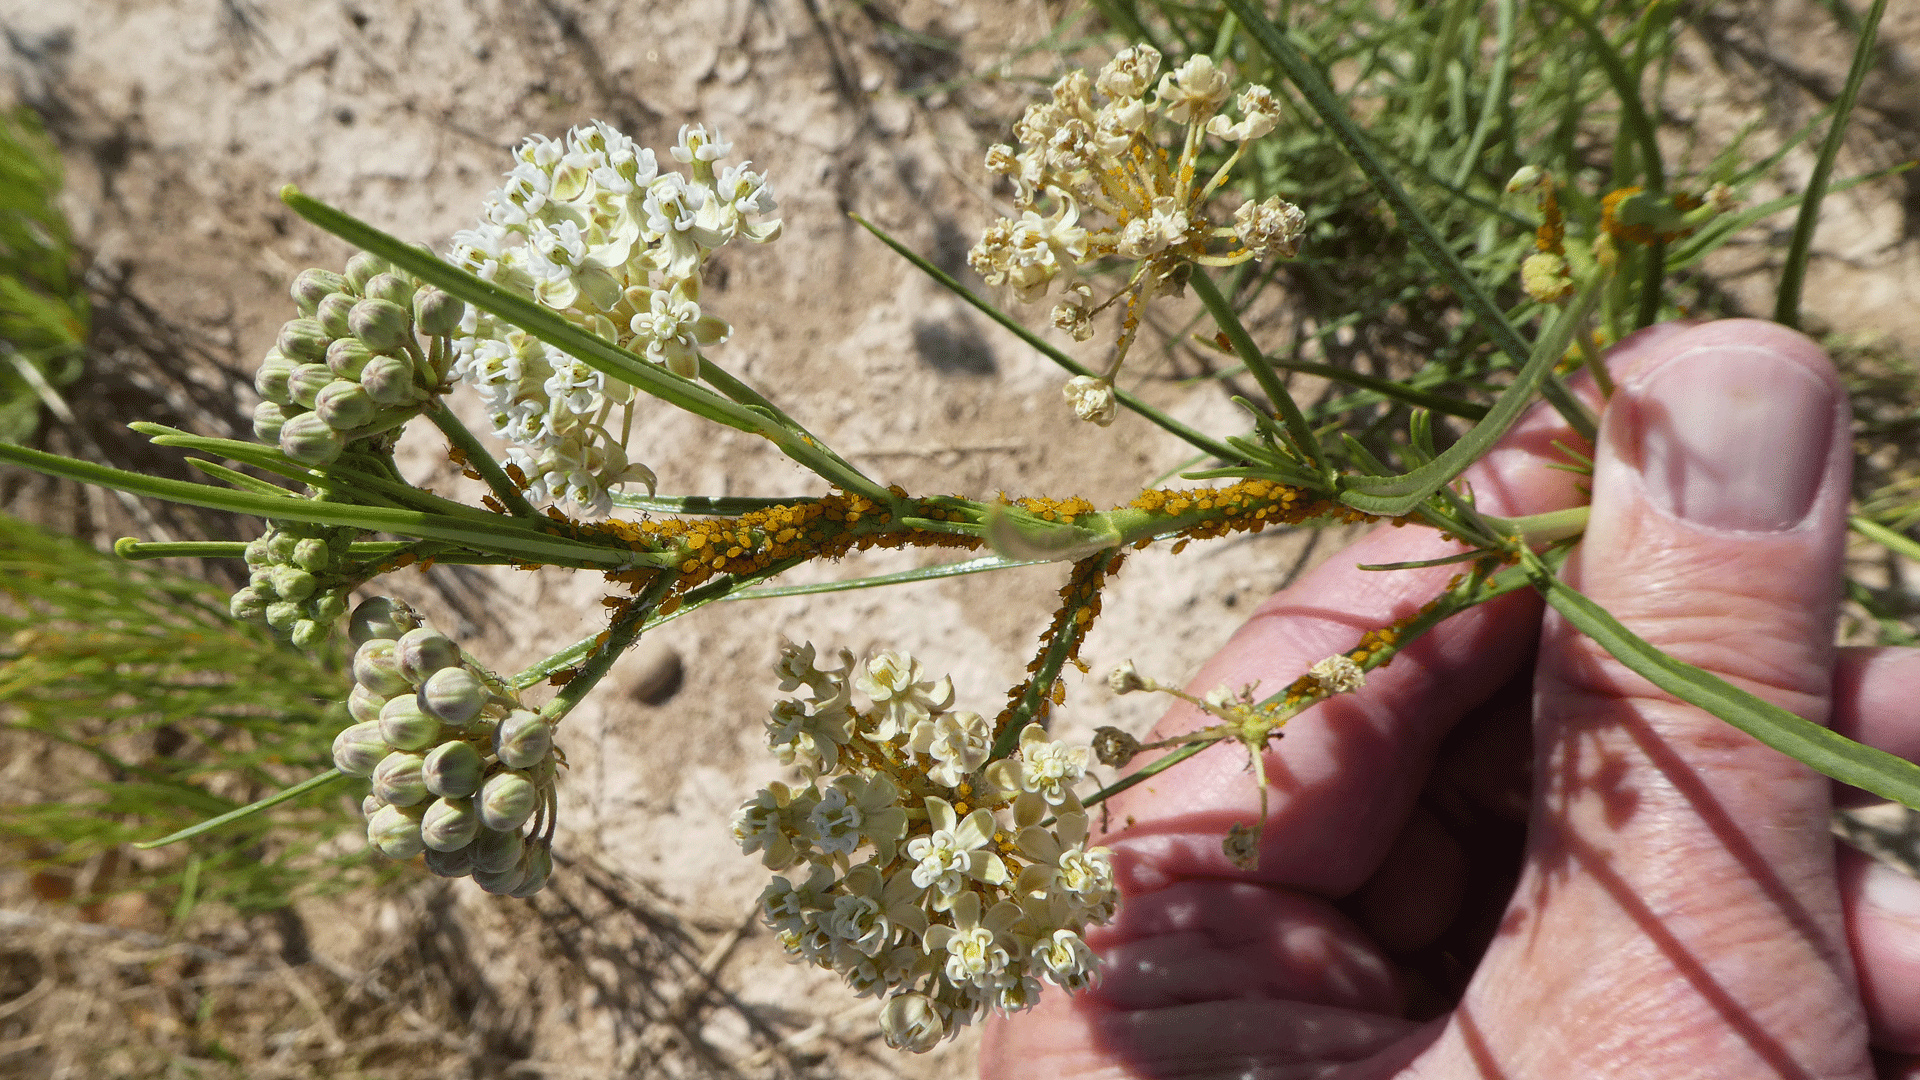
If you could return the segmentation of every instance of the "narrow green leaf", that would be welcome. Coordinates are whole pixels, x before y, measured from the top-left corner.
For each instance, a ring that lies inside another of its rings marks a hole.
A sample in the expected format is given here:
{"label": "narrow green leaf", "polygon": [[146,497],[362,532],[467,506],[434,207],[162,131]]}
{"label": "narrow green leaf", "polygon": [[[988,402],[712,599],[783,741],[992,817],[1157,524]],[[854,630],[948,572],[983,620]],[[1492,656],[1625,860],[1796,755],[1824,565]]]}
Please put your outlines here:
{"label": "narrow green leaf", "polygon": [[950,577],[1007,569],[1045,565],[1052,560],[1036,559],[1010,559],[995,555],[960,562],[866,577],[800,585],[755,588],[733,592],[722,598],[728,601],[768,599],[861,589],[933,580]]}
{"label": "narrow green leaf", "polygon": [[1703,708],[1765,744],[1834,779],[1920,810],[1920,765],[1854,741],[1740,689],[1703,670],[1670,657],[1624,627],[1601,606],[1539,567],[1534,582],[1551,606],[1630,669],[1685,702]]}
{"label": "narrow green leaf", "polygon": [[1802,197],[1800,208],[1785,260],[1774,315],[1775,321],[1797,329],[1800,323],[1800,304],[1812,239],[1833,167],[1843,143],[1854,103],[1873,61],[1878,28],[1886,7],[1886,0],[1874,0],[1862,24],[1846,83],[1835,105],[1834,115]]}
{"label": "narrow green leaf", "polygon": [[207,820],[159,839],[133,844],[136,849],[149,850],[193,838],[324,787],[346,776],[336,768],[325,772],[259,801]]}
{"label": "narrow green leaf", "polygon": [[1402,516],[1435,491],[1449,483],[1487,451],[1520,416],[1544,378],[1564,354],[1575,333],[1591,313],[1601,294],[1603,284],[1597,279],[1586,286],[1573,303],[1562,309],[1535,345],[1533,355],[1479,423],[1445,451],[1425,465],[1397,477],[1348,476],[1343,479],[1342,501],[1363,511],[1384,516]]}

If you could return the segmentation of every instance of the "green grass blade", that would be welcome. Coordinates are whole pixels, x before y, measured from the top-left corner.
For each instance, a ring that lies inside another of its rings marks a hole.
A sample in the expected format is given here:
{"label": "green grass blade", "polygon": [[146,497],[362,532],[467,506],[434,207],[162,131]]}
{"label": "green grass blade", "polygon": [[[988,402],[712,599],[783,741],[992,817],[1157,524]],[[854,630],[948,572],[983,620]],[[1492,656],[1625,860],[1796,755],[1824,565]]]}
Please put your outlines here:
{"label": "green grass blade", "polygon": [[1886,0],[1875,0],[1863,21],[1845,86],[1835,104],[1834,115],[1808,181],[1785,259],[1774,314],[1775,321],[1797,329],[1800,324],[1800,305],[1813,235],[1816,229],[1821,205],[1827,193],[1829,178],[1842,145],[1855,101],[1872,63],[1879,24],[1886,8]]}
{"label": "green grass blade", "polygon": [[768,599],[861,589],[925,581],[984,572],[1024,567],[1046,565],[1053,560],[1029,560],[1009,559],[998,555],[982,557],[961,562],[867,577],[799,585],[754,588],[730,593],[723,598],[728,601]]}

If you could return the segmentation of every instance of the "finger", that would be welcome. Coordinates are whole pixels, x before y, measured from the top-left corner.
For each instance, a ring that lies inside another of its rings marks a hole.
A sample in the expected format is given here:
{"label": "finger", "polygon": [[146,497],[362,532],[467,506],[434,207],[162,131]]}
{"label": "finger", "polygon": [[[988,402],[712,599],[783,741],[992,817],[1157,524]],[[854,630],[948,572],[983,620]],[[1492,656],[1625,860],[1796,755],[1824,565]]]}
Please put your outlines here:
{"label": "finger", "polygon": [[1848,937],[1875,1048],[1911,1054],[1920,1053],[1920,881],[1854,849],[1843,846],[1838,850],[1840,895],[1846,912]]}
{"label": "finger", "polygon": [[[1480,1031],[1479,1057],[1520,1054],[1542,1075],[1669,1074],[1708,1060],[1731,1075],[1868,1076],[1865,1029],[1847,956],[1826,828],[1830,805],[1826,778],[1645,682],[1556,616],[1544,628],[1536,684],[1538,778],[1529,859],[1502,937],[1494,941],[1461,1006]],[[1825,355],[1811,341],[1771,324],[1743,321],[1697,327],[1670,339],[1625,377],[1603,420],[1587,537],[1565,571],[1567,579],[1654,646],[1819,723],[1827,719],[1850,455],[1845,396]],[[1476,1059],[1458,1030],[1436,1050],[1464,1064]],[[1534,1000],[1516,1001],[1515,985],[1535,986]]]}
{"label": "finger", "polygon": [[1832,728],[1841,734],[1909,760],[1920,760],[1920,684],[1920,649],[1892,647],[1857,647],[1838,650],[1833,681],[1835,700]]}
{"label": "finger", "polygon": [[[1366,687],[1310,709],[1288,723],[1285,736],[1266,756],[1270,810],[1256,880],[1287,884],[1330,898],[1348,893],[1372,873],[1399,832],[1440,739],[1467,709],[1493,692],[1529,659],[1538,623],[1539,602],[1530,594],[1515,594],[1454,617],[1369,675]],[[1427,560],[1464,550],[1429,529],[1381,527],[1309,573],[1299,583],[1266,602],[1189,684],[1197,694],[1219,686],[1286,685],[1320,659],[1351,649],[1364,632],[1409,616],[1445,588],[1458,566],[1374,573],[1356,566]],[[1127,828],[1103,841],[1115,848],[1116,873],[1130,896],[1191,876],[1247,877],[1222,852],[1221,839],[1231,825],[1250,821],[1259,813],[1259,793],[1248,780],[1246,754],[1223,744],[1115,799],[1113,819]],[[1590,450],[1551,409],[1533,409],[1467,477],[1486,512],[1506,516],[1545,512],[1585,501],[1578,476],[1545,466],[1570,460],[1554,443]],[[1629,364],[1686,329],[1661,325],[1634,335],[1617,346],[1609,361]],[[1154,730],[1161,739],[1214,722],[1198,709],[1177,705]]]}

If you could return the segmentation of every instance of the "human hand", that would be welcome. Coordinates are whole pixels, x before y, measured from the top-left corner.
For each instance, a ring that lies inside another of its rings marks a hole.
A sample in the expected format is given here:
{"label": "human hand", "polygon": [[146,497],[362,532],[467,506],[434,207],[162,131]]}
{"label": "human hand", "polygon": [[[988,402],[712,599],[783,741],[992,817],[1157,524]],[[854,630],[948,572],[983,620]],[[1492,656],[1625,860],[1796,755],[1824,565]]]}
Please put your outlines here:
{"label": "human hand", "polygon": [[[1246,760],[1218,747],[1113,800],[1111,845],[1124,899],[1116,923],[1088,935],[1105,960],[1103,983],[1072,998],[1050,991],[1036,1010],[990,1024],[981,1062],[984,1077],[1604,1077],[1920,1077],[1920,883],[1835,845],[1827,828],[1833,800],[1851,791],[1645,683],[1527,594],[1513,594],[1453,618],[1369,675],[1367,685],[1297,716],[1265,757],[1271,804],[1257,871],[1237,870],[1220,848],[1228,827],[1259,812]],[[1603,414],[1587,533],[1564,576],[1654,646],[1799,714],[1901,756],[1920,757],[1920,725],[1904,720],[1920,687],[1920,651],[1833,649],[1851,450],[1846,399],[1828,359],[1807,339],[1767,322],[1656,326],[1622,342],[1608,358],[1619,388]],[[1194,681],[1193,689],[1284,682],[1435,596],[1458,567],[1367,573],[1354,565],[1431,559],[1458,549],[1428,530],[1380,528],[1262,606]],[[1469,475],[1483,510],[1508,517],[1578,505],[1583,478],[1548,468],[1554,440],[1580,445],[1553,414],[1536,411]],[[1158,739],[1211,722],[1183,704],[1160,721]],[[1496,848],[1511,835],[1505,880]]]}

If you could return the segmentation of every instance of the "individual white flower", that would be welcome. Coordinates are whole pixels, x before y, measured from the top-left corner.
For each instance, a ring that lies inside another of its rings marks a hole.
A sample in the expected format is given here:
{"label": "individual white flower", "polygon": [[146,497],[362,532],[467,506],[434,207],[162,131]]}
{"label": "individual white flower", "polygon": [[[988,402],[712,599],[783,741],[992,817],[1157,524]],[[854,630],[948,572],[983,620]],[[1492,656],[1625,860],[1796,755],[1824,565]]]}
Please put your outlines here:
{"label": "individual white flower", "polygon": [[1203,53],[1190,58],[1176,70],[1163,76],[1156,92],[1157,102],[1165,108],[1165,115],[1175,123],[1203,122],[1214,113],[1227,98],[1229,87],[1227,75],[1214,65],[1212,59]]}
{"label": "individual white flower", "polygon": [[1117,899],[1109,848],[1086,846],[1087,820],[1085,812],[1061,812],[1052,828],[1034,824],[1021,829],[1017,842],[1020,851],[1031,861],[1017,880],[1016,889],[1021,895],[1061,897],[1073,911],[1095,913],[1095,921],[1104,921]]}
{"label": "individual white flower", "polygon": [[1297,254],[1304,234],[1305,216],[1299,207],[1273,196],[1261,203],[1245,202],[1235,211],[1233,228],[1236,238],[1259,259],[1273,257],[1292,258]]}
{"label": "individual white flower", "polygon": [[933,759],[935,764],[927,770],[928,779],[948,787],[957,787],[967,775],[985,765],[990,754],[992,731],[987,721],[977,712],[961,711],[931,717],[916,724],[912,730],[908,745],[910,749]]}
{"label": "individual white flower", "polygon": [[767,242],[777,238],[782,228],[782,221],[777,218],[756,222],[748,221],[749,216],[771,214],[778,207],[764,176],[749,169],[751,162],[743,162],[738,165],[730,165],[721,170],[713,185],[714,195],[703,208],[703,214],[709,214],[711,227],[729,239],[738,236],[753,242]]}
{"label": "individual white flower", "polygon": [[1067,381],[1063,388],[1063,395],[1079,419],[1104,427],[1111,425],[1118,416],[1118,402],[1110,382],[1102,378],[1087,376],[1077,376]]}
{"label": "individual white flower", "polygon": [[703,124],[685,124],[680,128],[677,142],[670,152],[676,161],[689,164],[697,162],[710,164],[731,154],[733,143],[724,140],[717,128],[710,133]]}
{"label": "individual white flower", "polygon": [[1127,221],[1115,250],[1124,257],[1136,259],[1147,258],[1185,240],[1189,225],[1188,217],[1171,195],[1154,198],[1149,214]]}
{"label": "individual white flower", "polygon": [[844,707],[827,707],[794,699],[783,699],[773,706],[767,722],[768,744],[783,765],[796,766],[816,772],[832,772],[838,764],[840,749],[851,740],[854,729],[854,714]]}
{"label": "individual white flower", "polygon": [[1075,798],[1071,787],[1085,776],[1091,754],[1087,747],[1049,741],[1043,728],[1038,724],[1030,724],[1020,733],[1019,760],[1004,759],[989,765],[987,776],[1002,791],[1020,791],[1040,795],[1049,806],[1060,806]]}
{"label": "individual white flower", "polygon": [[900,794],[897,788],[884,777],[853,774],[837,777],[808,814],[809,832],[821,852],[829,855],[850,853],[866,843],[872,843],[876,851],[875,859],[882,865],[890,863],[896,854],[898,840],[906,833],[907,813],[899,804]]}
{"label": "individual white flower", "polygon": [[[795,792],[785,784],[773,782],[739,807],[732,816],[731,833],[746,855],[761,850],[763,865],[772,870],[784,869],[796,861],[798,850],[792,841],[799,831],[794,806]],[[798,809],[799,820],[804,820],[808,808],[804,799]]]}
{"label": "individual white flower", "polygon": [[1035,942],[1031,954],[1034,965],[1044,972],[1048,980],[1071,994],[1085,988],[1093,982],[1098,971],[1099,959],[1078,933],[1071,929],[1061,928]]}
{"label": "individual white flower", "polygon": [[889,1047],[922,1054],[938,1045],[946,1033],[946,1018],[952,1012],[950,1007],[934,1001],[923,994],[909,992],[892,995],[881,1010],[880,1027]]}
{"label": "individual white flower", "polygon": [[957,895],[950,908],[952,923],[930,925],[922,939],[926,952],[937,957],[944,951],[944,974],[953,985],[994,989],[1013,958],[1006,947],[1008,930],[1023,915],[1018,905],[1005,901],[997,902],[983,913],[980,893],[969,890]]}
{"label": "individual white flower", "polygon": [[928,797],[925,801],[931,832],[911,838],[906,845],[906,855],[916,863],[911,872],[914,885],[931,891],[934,910],[944,910],[963,889],[967,877],[993,884],[1003,883],[1010,879],[1005,864],[997,854],[982,850],[992,838],[995,827],[991,812],[984,808],[975,809],[963,820],[959,819],[952,805],[939,797]]}
{"label": "individual white flower", "polygon": [[683,290],[677,287],[672,290],[651,290],[646,309],[631,316],[630,325],[638,351],[682,377],[693,378],[698,375],[701,346],[717,344],[729,337],[732,329],[725,321],[702,313],[698,304],[685,296]]}
{"label": "individual white flower", "polygon": [[808,916],[831,909],[832,903],[827,894],[835,879],[832,869],[823,865],[814,865],[809,868],[809,876],[797,886],[784,876],[776,876],[763,891],[759,900],[759,907],[764,921],[772,929],[784,935],[802,933]]}
{"label": "individual white flower", "polygon": [[952,679],[944,676],[937,681],[924,679],[924,667],[909,654],[884,649],[868,660],[861,675],[855,679],[853,685],[873,701],[878,718],[874,725],[874,737],[882,742],[911,732],[915,725],[950,706],[953,699]]}
{"label": "individual white flower", "polygon": [[1093,296],[1091,287],[1084,282],[1075,282],[1064,291],[1061,303],[1053,309],[1052,320],[1055,327],[1067,333],[1076,341],[1090,340],[1094,333],[1091,314]]}
{"label": "individual white flower", "polygon": [[1234,142],[1244,142],[1259,138],[1271,132],[1276,127],[1281,114],[1280,106],[1267,87],[1255,83],[1244,90],[1237,101],[1242,118],[1239,123],[1230,123],[1224,115],[1216,115],[1208,122],[1206,130],[1217,137]]}
{"label": "individual white flower", "polygon": [[920,906],[921,889],[914,884],[909,870],[900,871],[886,879],[872,863],[859,865],[849,871],[841,885],[842,893],[835,901],[833,918],[838,921],[836,932],[866,957],[877,957],[907,930],[918,936],[928,928],[927,916]]}
{"label": "individual white flower", "polygon": [[1162,60],[1161,54],[1150,45],[1138,45],[1122,49],[1101,71],[1095,81],[1096,90],[1111,98],[1140,98],[1147,92]]}

